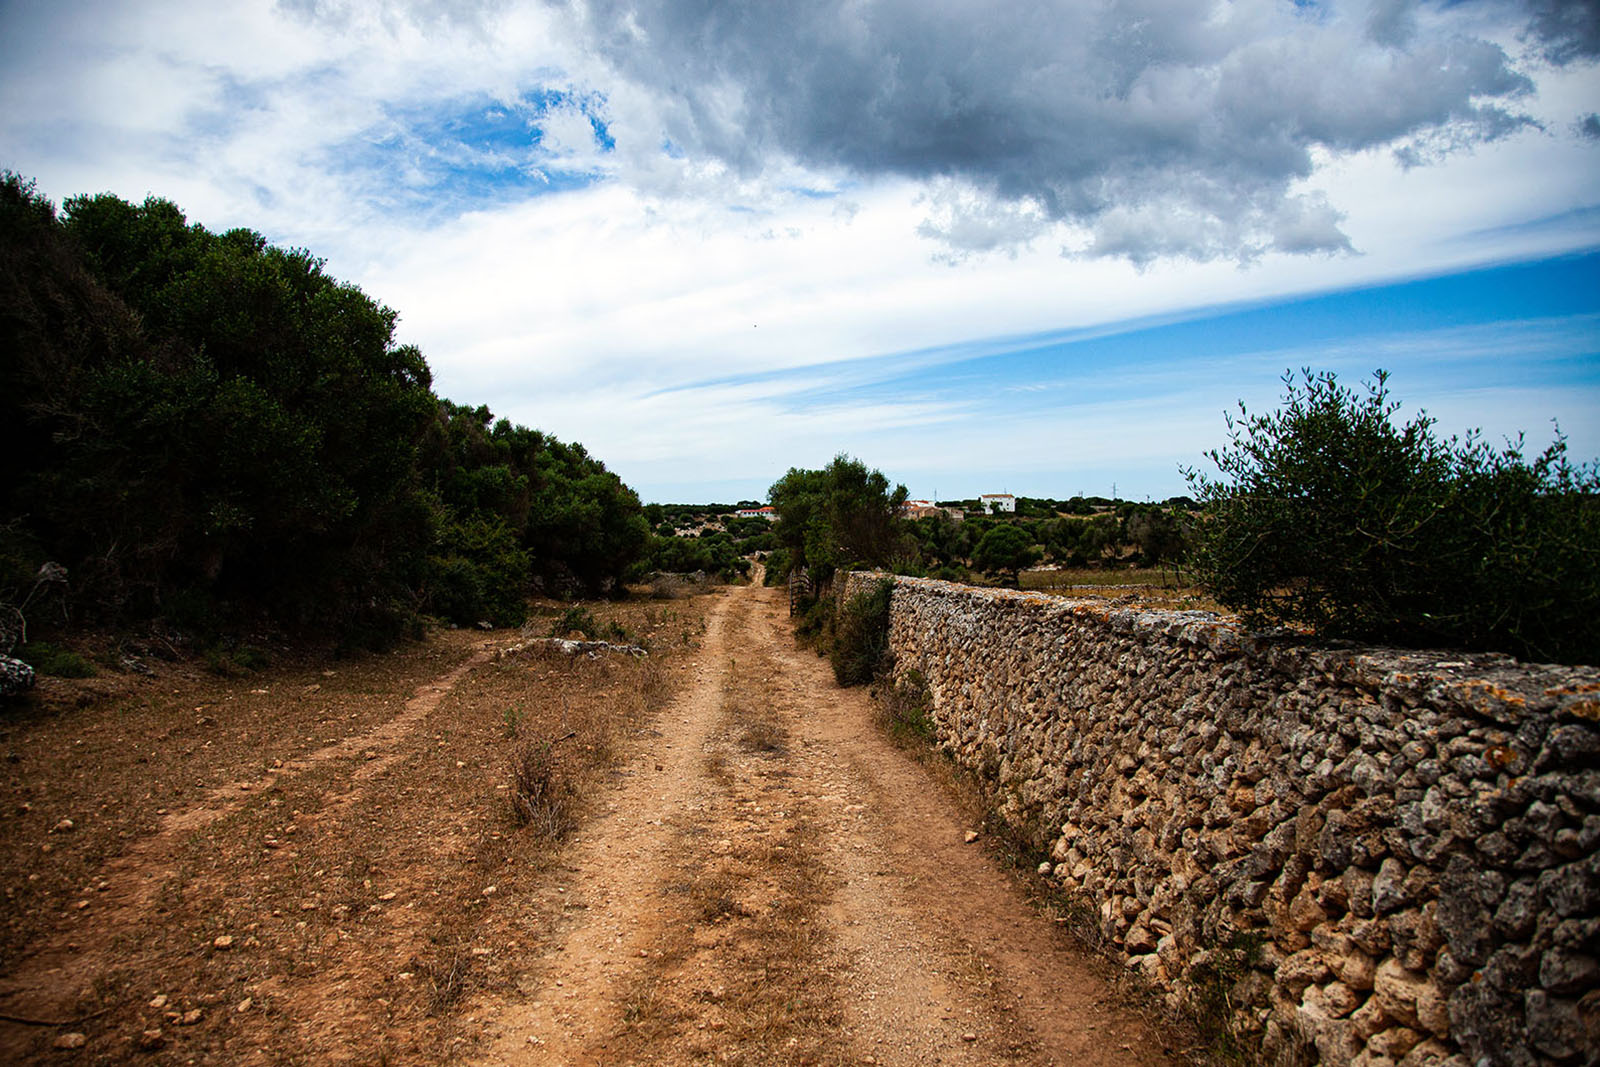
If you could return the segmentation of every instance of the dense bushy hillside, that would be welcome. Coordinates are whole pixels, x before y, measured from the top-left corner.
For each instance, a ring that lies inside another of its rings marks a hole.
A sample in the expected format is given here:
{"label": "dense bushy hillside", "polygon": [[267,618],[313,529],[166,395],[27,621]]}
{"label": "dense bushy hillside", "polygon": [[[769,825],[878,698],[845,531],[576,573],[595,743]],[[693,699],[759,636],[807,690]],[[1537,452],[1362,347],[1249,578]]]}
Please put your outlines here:
{"label": "dense bushy hillside", "polygon": [[[423,354],[394,340],[396,313],[329,275],[309,252],[276,248],[248,229],[212,234],[160,198],[136,206],[109,195],[69,199],[60,215],[21,178],[0,176],[0,450],[7,473],[0,485],[0,605],[29,604],[38,621],[115,624],[154,618],[201,632],[256,618],[291,627],[326,628],[360,642],[390,638],[420,613],[515,623],[530,588],[597,593],[611,589],[641,551],[649,534],[637,496],[582,448],[435,397]],[[49,561],[66,566],[66,580],[39,585],[39,567]]]}

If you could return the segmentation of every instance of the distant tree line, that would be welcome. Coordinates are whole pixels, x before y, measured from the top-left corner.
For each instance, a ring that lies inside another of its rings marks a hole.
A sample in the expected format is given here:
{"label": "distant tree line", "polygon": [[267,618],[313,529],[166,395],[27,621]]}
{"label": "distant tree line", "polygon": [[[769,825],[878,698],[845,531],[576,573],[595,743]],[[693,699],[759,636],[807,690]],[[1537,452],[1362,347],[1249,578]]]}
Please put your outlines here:
{"label": "distant tree line", "polygon": [[759,508],[760,504],[751,500],[731,504],[648,504],[644,510],[653,532],[644,556],[635,566],[632,576],[642,579],[656,572],[679,573],[701,572],[725,581],[741,580],[750,574],[752,558],[777,546],[770,521],[759,517],[737,517],[737,510]]}
{"label": "distant tree line", "polygon": [[[1530,459],[1519,440],[1495,449],[1475,433],[1441,440],[1426,414],[1401,423],[1382,372],[1360,392],[1339,385],[1333,375],[1306,373],[1285,379],[1286,397],[1279,411],[1229,420],[1229,444],[1210,453],[1219,477],[1187,471],[1192,494],[1158,504],[1077,498],[1065,503],[1021,497],[1015,515],[899,517],[906,492],[856,460],[841,455],[825,470],[792,470],[771,489],[781,547],[768,558],[769,582],[802,565],[822,579],[838,567],[879,567],[905,574],[971,581],[976,573],[1014,585],[1021,570],[1046,560],[1069,567],[1187,567],[1215,599],[1255,627],[1288,626],[1319,638],[1506,652],[1527,659],[1600,664],[1600,631],[1593,614],[1600,597],[1600,463],[1572,463],[1561,435]],[[805,605],[799,633],[829,649],[836,628],[831,602]]]}
{"label": "distant tree line", "polygon": [[768,581],[778,582],[794,567],[805,567],[814,578],[825,579],[838,567],[880,567],[911,575],[970,581],[979,575],[1015,583],[1019,570],[1044,561],[1075,567],[1178,566],[1189,550],[1193,501],[1184,496],[1159,504],[1079,497],[1066,501],[1019,497],[1016,513],[979,514],[979,500],[940,502],[940,506],[964,511],[964,517],[940,514],[909,519],[901,514],[907,491],[855,458],[840,455],[822,470],[792,469],[769,489],[769,497],[779,517],[774,532],[779,548],[768,558]]}
{"label": "distant tree line", "polygon": [[928,576],[962,580],[968,568],[990,575],[1015,577],[1017,570],[1043,562],[1074,568],[1142,567],[1181,567],[1188,555],[1194,518],[1185,498],[1160,504],[1108,500],[1090,510],[1070,511],[1083,497],[1059,504],[1038,504],[1024,512],[1020,504],[1016,515],[992,516],[973,515],[959,521],[946,515],[924,516],[909,523],[918,547],[913,571]]}
{"label": "distant tree line", "polygon": [[[327,631],[355,643],[383,643],[428,614],[460,622],[517,623],[530,590],[598,594],[613,590],[646,548],[649,532],[638,497],[583,448],[435,396],[422,352],[395,342],[396,313],[324,272],[322,262],[304,250],[276,248],[250,229],[211,233],[162,198],[133,204],[107,194],[70,199],[59,214],[28,180],[0,174],[0,451],[7,472],[0,484],[0,605],[33,604],[40,620],[107,625],[158,619],[182,630],[207,631],[254,621]],[[48,578],[50,610],[39,613],[41,583]],[[39,569],[47,562],[65,566],[65,577]]]}

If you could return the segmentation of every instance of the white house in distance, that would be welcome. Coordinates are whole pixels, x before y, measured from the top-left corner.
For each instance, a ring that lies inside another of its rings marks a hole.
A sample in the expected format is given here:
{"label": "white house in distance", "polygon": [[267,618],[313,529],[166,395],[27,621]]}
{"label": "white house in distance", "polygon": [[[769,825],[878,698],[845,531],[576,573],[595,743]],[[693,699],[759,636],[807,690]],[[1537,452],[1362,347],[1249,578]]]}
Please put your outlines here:
{"label": "white house in distance", "polygon": [[760,518],[775,522],[777,516],[774,508],[769,506],[764,507],[740,509],[735,512],[736,518]]}
{"label": "white house in distance", "polygon": [[1014,495],[1006,493],[1000,494],[984,494],[979,498],[985,514],[992,514],[997,511],[1008,512],[1015,512],[1016,506],[1016,499]]}

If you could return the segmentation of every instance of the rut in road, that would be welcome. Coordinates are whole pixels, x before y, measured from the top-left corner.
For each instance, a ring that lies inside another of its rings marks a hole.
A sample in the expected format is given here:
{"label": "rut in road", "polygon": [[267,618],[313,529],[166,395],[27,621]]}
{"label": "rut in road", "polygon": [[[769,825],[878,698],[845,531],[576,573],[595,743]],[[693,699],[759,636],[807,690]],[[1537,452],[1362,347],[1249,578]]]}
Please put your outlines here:
{"label": "rut in road", "polygon": [[792,643],[780,592],[751,586],[726,593],[710,620],[694,684],[661,717],[656,734],[625,770],[623,782],[568,851],[566,865],[537,900],[525,902],[550,932],[543,961],[531,970],[517,999],[482,997],[469,1008],[488,1030],[483,1062],[499,1064],[794,1063],[1154,1065],[1175,1062],[1164,1037],[1131,1009],[1098,963],[1079,954],[965,835],[967,827],[933,775],[880,734],[866,693],[837,688],[825,663]]}
{"label": "rut in road", "polygon": [[[85,946],[83,933],[67,927],[34,947],[22,962],[0,978],[0,996],[15,1019],[70,1020],[81,988],[129,961],[121,956],[143,928],[157,921],[157,899],[177,869],[179,853],[197,834],[237,813],[282,784],[321,766],[360,759],[348,778],[358,789],[315,816],[324,819],[359,793],[359,785],[387,770],[399,759],[394,747],[427,716],[465,675],[491,658],[492,648],[486,644],[415,690],[400,711],[372,728],[288,760],[277,760],[272,770],[210,789],[198,802],[162,818],[157,829],[104,866],[97,875],[109,891],[99,895],[93,939]],[[16,1028],[0,1031],[0,1059],[22,1059],[30,1045],[30,1033]]]}

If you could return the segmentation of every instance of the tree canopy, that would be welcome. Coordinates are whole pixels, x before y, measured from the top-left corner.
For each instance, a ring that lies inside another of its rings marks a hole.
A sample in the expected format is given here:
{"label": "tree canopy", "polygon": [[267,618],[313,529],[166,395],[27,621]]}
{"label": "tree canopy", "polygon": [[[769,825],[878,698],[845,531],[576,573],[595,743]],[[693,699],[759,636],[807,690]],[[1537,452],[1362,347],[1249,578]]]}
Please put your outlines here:
{"label": "tree canopy", "polygon": [[217,234],[187,220],[176,205],[153,196],[137,206],[107,194],[69,199],[60,215],[29,183],[10,173],[0,176],[0,439],[11,473],[0,488],[0,599],[11,599],[47,559],[69,568],[67,609],[76,620],[110,622],[157,618],[197,629],[254,617],[385,640],[420,610],[463,622],[519,620],[522,601],[533,587],[596,593],[612,588],[643,549],[647,531],[637,496],[581,448],[436,397],[422,353],[395,340],[396,313],[325,273],[322,261],[301,249],[280,249],[244,228]]}
{"label": "tree canopy", "polygon": [[860,565],[887,566],[897,558],[915,553],[915,547],[898,512],[908,496],[904,485],[892,486],[881,472],[869,469],[860,460],[840,454],[823,470],[791,469],[769,489],[769,499],[779,518],[774,531],[792,566],[804,566],[823,578],[838,568]]}
{"label": "tree canopy", "polygon": [[1562,437],[1529,461],[1518,440],[1495,450],[1475,433],[1441,440],[1426,413],[1399,424],[1383,372],[1360,392],[1338,385],[1333,374],[1305,372],[1299,381],[1287,376],[1284,405],[1272,414],[1230,418],[1229,444],[1210,453],[1221,478],[1185,472],[1207,514],[1197,531],[1196,566],[1221,602],[1241,611],[1248,622],[1307,625],[1323,636],[1498,650],[1533,659],[1600,662],[1600,632],[1592,623],[1593,604],[1600,602],[1600,467],[1570,463]]}
{"label": "tree canopy", "polygon": [[998,524],[984,533],[973,550],[972,557],[973,565],[989,573],[1008,572],[1011,580],[1015,581],[1018,571],[1037,561],[1039,554],[1030,535],[1020,527],[1009,524]]}

